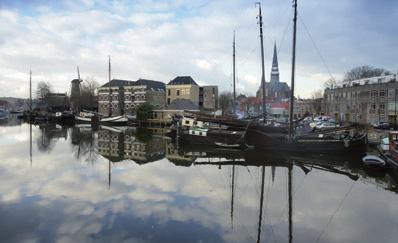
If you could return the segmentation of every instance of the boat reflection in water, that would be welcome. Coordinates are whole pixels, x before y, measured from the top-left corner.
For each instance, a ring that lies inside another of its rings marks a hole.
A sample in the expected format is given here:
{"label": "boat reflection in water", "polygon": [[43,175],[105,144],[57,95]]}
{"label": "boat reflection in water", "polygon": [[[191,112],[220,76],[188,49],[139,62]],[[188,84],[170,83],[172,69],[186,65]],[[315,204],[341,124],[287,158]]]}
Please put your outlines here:
{"label": "boat reflection in water", "polygon": [[[127,195],[143,195],[143,199],[130,201],[132,205],[139,204],[141,209],[150,212],[150,218],[157,227],[168,221],[169,214],[178,208],[178,217],[181,222],[186,218],[197,230],[205,228],[211,230],[198,236],[193,233],[187,241],[183,233],[172,235],[164,241],[173,242],[196,241],[205,238],[209,242],[231,241],[240,242],[263,242],[274,241],[307,242],[326,239],[330,240],[330,236],[325,232],[333,218],[352,190],[354,183],[362,182],[368,187],[382,188],[389,192],[398,193],[397,171],[391,170],[374,170],[363,166],[360,155],[337,155],[291,154],[252,150],[227,149],[213,146],[197,146],[181,143],[176,143],[164,136],[168,131],[161,129],[140,129],[136,128],[99,126],[97,130],[87,126],[64,127],[56,126],[42,126],[32,137],[37,142],[38,153],[51,153],[67,142],[75,159],[93,166],[106,161],[108,165],[98,172],[103,183],[107,178],[107,194],[101,195],[87,194],[97,199],[96,205],[116,204],[127,204]],[[342,181],[351,185],[347,191],[340,192],[336,185],[330,184],[325,192],[315,192],[320,196],[331,201],[333,205],[317,205],[317,196],[313,195],[303,204],[302,194],[308,197],[311,189],[318,185],[301,186],[304,179],[324,183],[322,177],[333,182]],[[315,225],[315,233],[304,228],[303,215],[311,221],[318,210],[324,211],[323,207],[329,207],[332,212],[320,225]],[[160,232],[157,228],[149,228],[140,217],[134,222],[145,232],[153,237]],[[107,213],[121,220],[127,220],[127,217],[138,213],[129,211],[119,214],[112,210]],[[152,194],[150,190],[155,184],[165,189]],[[205,220],[200,216],[190,217],[195,211],[201,215],[211,215]],[[179,226],[183,231],[190,230],[187,222]],[[163,180],[167,174],[175,179],[171,181]],[[74,203],[75,191],[67,199]],[[355,230],[362,226],[351,223],[350,227]],[[336,190],[343,196],[337,196],[338,202],[334,203]],[[124,185],[121,181],[122,177],[132,183]],[[101,229],[101,234],[105,236],[112,233]],[[140,165],[140,170],[129,167],[136,164]],[[164,207],[174,207],[165,211],[158,211]],[[308,211],[306,204],[316,207]],[[112,226],[114,232],[118,232],[116,226]],[[277,211],[277,206],[282,207],[282,211]],[[84,184],[80,184],[81,190],[85,188]],[[271,188],[274,183],[275,189],[273,193]],[[33,159],[33,169],[37,166]],[[247,191],[255,191],[252,196]],[[101,189],[93,187],[94,192]],[[92,188],[92,179],[88,179]],[[170,231],[179,230],[171,227]],[[156,199],[163,196],[167,199]],[[219,176],[227,173],[226,177]],[[145,187],[146,183],[152,187]],[[219,203],[226,200],[225,204]]]}

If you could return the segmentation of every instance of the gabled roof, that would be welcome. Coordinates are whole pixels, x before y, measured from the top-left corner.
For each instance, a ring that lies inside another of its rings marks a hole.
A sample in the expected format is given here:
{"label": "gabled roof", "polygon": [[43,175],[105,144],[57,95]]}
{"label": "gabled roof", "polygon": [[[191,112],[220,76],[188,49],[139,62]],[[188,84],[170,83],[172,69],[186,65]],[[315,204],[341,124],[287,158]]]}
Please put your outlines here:
{"label": "gabled roof", "polygon": [[[165,85],[163,82],[159,81],[150,80],[146,79],[139,79],[136,81],[126,80],[116,79],[112,79],[110,82],[110,86],[112,87],[127,86],[146,85],[147,87],[147,89],[158,90],[165,90]],[[107,82],[107,83],[101,86],[102,87],[109,87],[109,82]]]}
{"label": "gabled roof", "polygon": [[[113,87],[120,86],[124,86],[133,85],[134,81],[129,80],[113,79],[110,82],[110,86]],[[109,82],[108,82],[101,86],[102,87],[109,87]]]}
{"label": "gabled roof", "polygon": [[272,103],[270,104],[271,108],[276,109],[284,109],[288,110],[289,108],[289,103],[285,102],[281,103],[283,102],[274,102],[276,103]]}
{"label": "gabled roof", "polygon": [[197,83],[193,80],[191,76],[178,76],[172,80],[167,84],[170,85],[184,85],[188,84],[197,85]]}
{"label": "gabled roof", "polygon": [[194,111],[199,110],[199,108],[197,104],[188,99],[175,99],[177,100],[173,100],[165,109],[166,110],[187,110]]}

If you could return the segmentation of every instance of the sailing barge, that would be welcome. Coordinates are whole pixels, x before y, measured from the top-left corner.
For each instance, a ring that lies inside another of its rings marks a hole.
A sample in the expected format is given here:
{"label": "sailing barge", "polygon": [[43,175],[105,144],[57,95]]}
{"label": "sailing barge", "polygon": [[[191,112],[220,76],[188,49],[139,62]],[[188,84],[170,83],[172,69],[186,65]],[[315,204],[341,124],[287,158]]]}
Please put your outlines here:
{"label": "sailing barge", "polygon": [[[342,128],[319,131],[314,131],[310,129],[304,132],[305,128],[300,130],[293,120],[295,72],[296,38],[297,6],[297,0],[293,0],[294,13],[293,22],[293,41],[292,68],[291,85],[289,119],[289,126],[282,126],[278,127],[266,124],[265,93],[264,67],[262,70],[263,104],[263,122],[256,121],[249,124],[245,136],[246,140],[246,144],[254,147],[258,149],[268,149],[272,151],[277,150],[287,152],[293,152],[318,153],[323,154],[328,153],[351,152],[357,151],[364,152],[366,148],[367,140],[367,134],[351,126]],[[264,66],[262,22],[261,7],[259,4],[259,18],[262,64],[262,68]]]}
{"label": "sailing barge", "polygon": [[180,119],[176,121],[176,135],[178,140],[183,143],[190,144],[204,145],[224,147],[229,148],[239,148],[243,146],[245,142],[245,130],[231,130],[231,127],[224,125],[215,123],[218,121],[214,120],[211,122],[206,122],[193,117],[185,116]]}

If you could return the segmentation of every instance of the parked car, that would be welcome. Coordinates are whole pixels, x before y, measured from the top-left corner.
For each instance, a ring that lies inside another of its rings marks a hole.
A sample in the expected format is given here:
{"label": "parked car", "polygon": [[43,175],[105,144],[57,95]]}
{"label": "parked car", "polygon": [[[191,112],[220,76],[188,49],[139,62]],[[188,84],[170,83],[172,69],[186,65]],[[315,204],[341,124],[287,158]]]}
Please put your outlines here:
{"label": "parked car", "polygon": [[321,122],[317,124],[316,127],[318,129],[322,129],[335,128],[340,127],[340,125],[336,123],[330,122]]}
{"label": "parked car", "polygon": [[372,125],[374,127],[372,128],[379,129],[394,130],[396,130],[398,127],[398,126],[387,122],[379,122],[381,123],[376,123]]}

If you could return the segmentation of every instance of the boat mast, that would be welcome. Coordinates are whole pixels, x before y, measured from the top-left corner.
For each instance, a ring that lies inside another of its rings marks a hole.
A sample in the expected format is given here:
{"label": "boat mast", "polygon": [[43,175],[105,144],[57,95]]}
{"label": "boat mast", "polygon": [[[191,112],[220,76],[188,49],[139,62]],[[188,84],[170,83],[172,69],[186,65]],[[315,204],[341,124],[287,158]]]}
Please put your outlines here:
{"label": "boat mast", "polygon": [[291,82],[291,92],[290,99],[289,126],[289,138],[292,138],[293,134],[293,114],[294,106],[293,108],[294,102],[294,94],[295,74],[295,68],[296,48],[296,36],[297,8],[297,0],[293,0],[294,13],[293,22],[293,39],[292,58],[292,63]]}
{"label": "boat mast", "polygon": [[[235,113],[236,92],[236,79],[235,70],[236,72],[235,65],[235,32],[234,30],[233,43],[233,108]],[[234,200],[235,174],[235,165],[232,165],[232,174],[231,193],[231,223],[233,229],[233,216]]]}
{"label": "boat mast", "polygon": [[32,114],[32,72],[30,68],[30,77],[29,82],[30,80],[29,87],[29,107],[30,115],[29,115],[31,118]]}
{"label": "boat mast", "polygon": [[293,238],[293,228],[292,215],[293,211],[292,204],[292,194],[293,196],[292,189],[292,173],[293,165],[291,161],[288,166],[288,194],[289,212],[289,243],[291,243]]}
{"label": "boat mast", "polygon": [[231,192],[231,226],[233,230],[233,220],[234,204],[234,199],[235,183],[235,164],[233,164],[232,167],[232,175]]}
{"label": "boat mast", "polygon": [[265,170],[265,166],[262,166],[262,178],[261,187],[260,204],[259,217],[258,228],[257,243],[260,243],[261,233],[262,218],[263,208],[264,192],[264,188]]}
{"label": "boat mast", "polygon": [[109,56],[108,71],[108,79],[109,95],[109,117],[113,116],[112,115],[112,107],[111,109],[112,100],[111,83],[111,59],[109,55],[108,58]]}
{"label": "boat mast", "polygon": [[260,2],[256,2],[256,6],[257,4],[259,7],[259,14],[258,19],[259,17],[260,36],[261,51],[262,69],[262,75],[261,79],[262,93],[263,93],[262,97],[263,99],[262,104],[263,116],[264,122],[265,124],[266,116],[266,98],[265,79],[264,58],[263,38],[262,19],[261,7],[261,3]]}
{"label": "boat mast", "polygon": [[235,70],[236,70],[235,65],[235,32],[234,30],[233,41],[233,99],[235,103],[236,99],[236,85]]}

